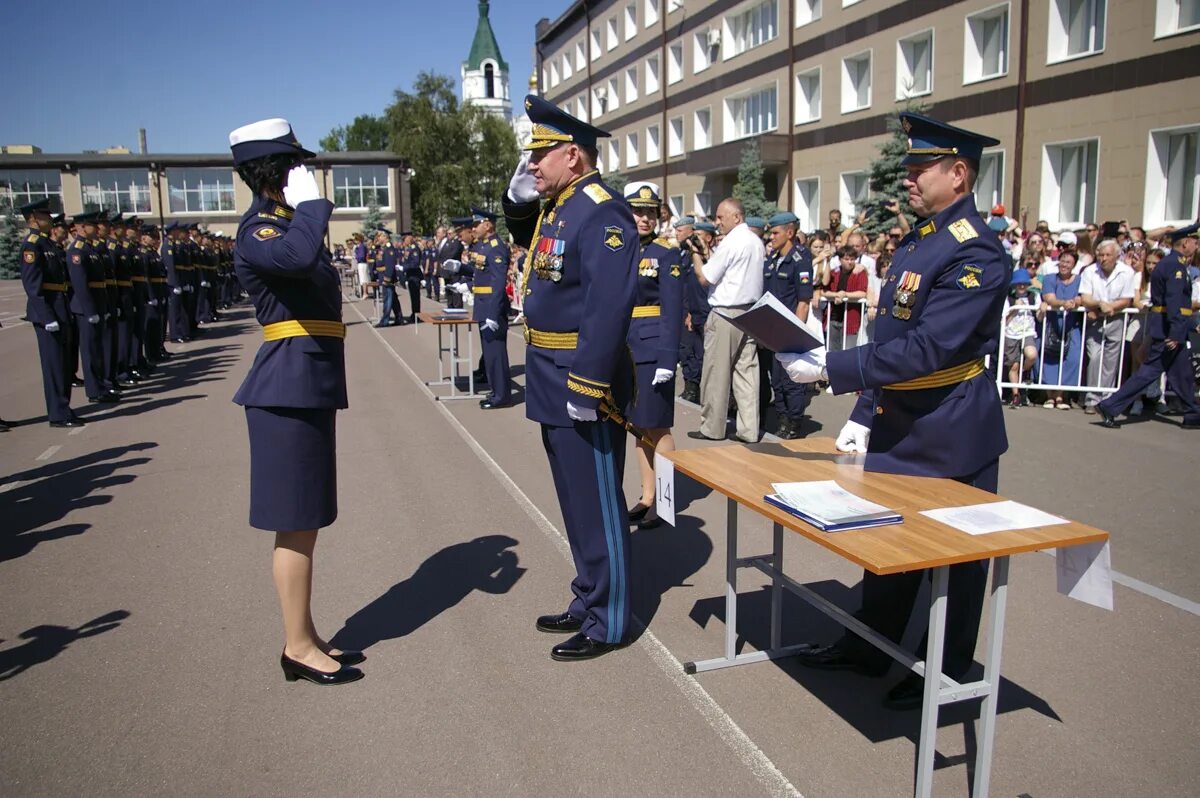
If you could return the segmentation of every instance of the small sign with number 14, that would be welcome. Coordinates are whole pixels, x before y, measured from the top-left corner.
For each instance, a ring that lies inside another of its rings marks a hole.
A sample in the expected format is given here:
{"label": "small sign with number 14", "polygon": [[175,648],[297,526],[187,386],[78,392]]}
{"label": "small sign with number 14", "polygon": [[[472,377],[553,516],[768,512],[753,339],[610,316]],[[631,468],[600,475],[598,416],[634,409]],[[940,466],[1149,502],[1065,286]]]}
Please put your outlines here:
{"label": "small sign with number 14", "polygon": [[671,526],[675,526],[675,471],[672,461],[660,454],[656,453],[654,458],[655,468],[656,500],[656,508],[658,516]]}

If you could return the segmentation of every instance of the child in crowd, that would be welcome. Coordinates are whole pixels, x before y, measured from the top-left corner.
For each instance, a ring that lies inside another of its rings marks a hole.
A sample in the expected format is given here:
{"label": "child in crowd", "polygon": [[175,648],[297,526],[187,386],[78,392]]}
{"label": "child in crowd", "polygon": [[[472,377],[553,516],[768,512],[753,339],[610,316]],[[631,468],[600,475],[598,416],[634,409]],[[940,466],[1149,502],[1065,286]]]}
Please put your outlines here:
{"label": "child in crowd", "polygon": [[1036,339],[1037,323],[1035,314],[1040,306],[1039,296],[1030,292],[1031,276],[1026,269],[1018,268],[1012,273],[1010,295],[1004,306],[1004,363],[1008,371],[1008,381],[1014,385],[1011,395],[1011,407],[1029,406],[1028,394],[1023,395],[1017,385],[1031,372],[1037,358],[1038,351]]}

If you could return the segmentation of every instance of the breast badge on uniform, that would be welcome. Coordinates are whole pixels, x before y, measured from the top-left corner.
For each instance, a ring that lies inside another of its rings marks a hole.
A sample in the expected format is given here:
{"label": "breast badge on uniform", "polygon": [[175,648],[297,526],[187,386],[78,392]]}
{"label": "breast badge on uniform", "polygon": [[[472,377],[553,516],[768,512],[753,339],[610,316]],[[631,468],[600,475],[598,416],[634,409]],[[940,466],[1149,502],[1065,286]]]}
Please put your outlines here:
{"label": "breast badge on uniform", "polygon": [[35,263],[36,259],[36,254],[32,250],[28,250],[23,253],[23,258],[25,263],[31,264]]}
{"label": "breast badge on uniform", "polygon": [[672,265],[670,272],[670,276],[674,278],[678,278],[681,274],[680,267],[677,265]]}
{"label": "breast badge on uniform", "polygon": [[967,219],[959,219],[947,227],[949,231],[959,243],[978,237],[978,234]]}
{"label": "breast badge on uniform", "polygon": [[921,279],[921,274],[906,271],[900,276],[895,293],[892,313],[895,318],[905,321],[910,319],[914,308]]}
{"label": "breast badge on uniform", "polygon": [[979,288],[981,284],[982,269],[976,265],[972,264],[966,264],[961,269],[958,277],[956,281],[960,288],[966,290]]}
{"label": "breast badge on uniform", "polygon": [[265,241],[282,236],[281,230],[272,226],[262,226],[256,230],[253,234],[258,240]]}
{"label": "breast badge on uniform", "polygon": [[658,260],[654,258],[643,258],[639,263],[638,272],[640,276],[654,278],[658,277]]}
{"label": "breast badge on uniform", "polygon": [[[611,251],[616,252],[620,250],[624,247],[623,232],[619,226],[607,226],[604,231],[604,245]],[[595,186],[589,186],[586,188],[591,188]]]}

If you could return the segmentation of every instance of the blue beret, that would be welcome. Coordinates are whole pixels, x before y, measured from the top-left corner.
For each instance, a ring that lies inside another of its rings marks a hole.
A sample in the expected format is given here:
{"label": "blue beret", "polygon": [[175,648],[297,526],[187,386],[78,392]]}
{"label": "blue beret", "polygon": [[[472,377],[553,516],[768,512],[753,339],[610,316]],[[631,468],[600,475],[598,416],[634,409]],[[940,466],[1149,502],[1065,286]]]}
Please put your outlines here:
{"label": "blue beret", "polygon": [[18,210],[23,217],[28,217],[34,213],[42,212],[43,213],[49,213],[50,207],[50,201],[48,197],[40,200],[23,205]]}
{"label": "blue beret", "polygon": [[756,216],[747,216],[744,220],[748,227],[759,229],[766,229],[766,223],[763,218]]}
{"label": "blue beret", "polygon": [[694,229],[716,234],[717,231],[716,226],[710,222],[706,221],[695,222]]}
{"label": "blue beret", "polygon": [[1193,224],[1173,231],[1166,236],[1171,240],[1176,240],[1189,237],[1200,237],[1200,223]]}
{"label": "blue beret", "polygon": [[687,215],[679,218],[673,225],[676,228],[687,226],[695,226],[695,218],[689,215]]}
{"label": "blue beret", "polygon": [[902,126],[908,136],[908,146],[907,155],[901,163],[906,166],[924,163],[951,156],[957,156],[979,162],[984,147],[999,145],[999,140],[959,128],[916,113],[903,112],[899,115]]}
{"label": "blue beret", "polygon": [[476,207],[471,207],[471,221],[477,223],[486,220],[491,221],[495,221],[497,217],[495,213]]}
{"label": "blue beret", "polygon": [[1022,284],[1029,285],[1032,281],[1028,270],[1022,268],[1014,269],[1010,282],[1010,285],[1014,286]]}
{"label": "blue beret", "polygon": [[249,124],[236,129],[229,134],[229,141],[235,164],[239,165],[248,161],[274,154],[294,154],[301,160],[313,157],[314,153],[302,147],[298,141],[289,122],[281,118],[273,118]]}
{"label": "blue beret", "polygon": [[793,213],[785,211],[777,213],[770,217],[767,222],[767,226],[770,228],[799,222],[798,217]]}
{"label": "blue beret", "polygon": [[999,233],[1004,232],[1008,226],[1007,220],[1002,216],[993,216],[988,220],[987,225],[992,231]]}
{"label": "blue beret", "polygon": [[596,148],[598,138],[607,138],[611,134],[578,119],[538,96],[530,94],[526,96],[524,104],[527,115],[533,126],[531,141],[522,149],[531,150],[553,147],[566,142],[573,142],[586,147]]}

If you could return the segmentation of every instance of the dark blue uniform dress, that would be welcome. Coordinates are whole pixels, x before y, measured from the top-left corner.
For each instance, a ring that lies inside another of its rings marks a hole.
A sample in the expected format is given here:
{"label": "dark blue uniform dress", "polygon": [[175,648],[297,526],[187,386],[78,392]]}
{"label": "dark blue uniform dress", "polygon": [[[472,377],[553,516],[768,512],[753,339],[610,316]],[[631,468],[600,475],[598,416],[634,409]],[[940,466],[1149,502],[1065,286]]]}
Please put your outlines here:
{"label": "dark blue uniform dress", "polygon": [[693,383],[698,387],[702,376],[704,331],[710,309],[706,289],[700,284],[696,274],[690,253],[683,251],[682,256],[681,279],[683,286],[684,310],[691,323],[691,331],[682,328],[679,351],[679,358],[682,375],[685,383]]}
{"label": "dark blue uniform dress", "polygon": [[[65,266],[60,260],[58,249],[48,237],[40,232],[30,232],[21,247],[21,281],[27,296],[26,315],[34,329],[38,345],[48,418],[51,422],[71,420],[74,416],[69,403],[73,365],[67,361],[70,320],[67,302],[68,281]],[[46,330],[46,324],[58,324],[58,330],[53,332]]]}
{"label": "dark blue uniform dress", "polygon": [[381,247],[376,255],[375,266],[377,278],[382,284],[383,297],[382,314],[378,323],[382,325],[397,324],[403,324],[403,320],[396,291],[396,283],[400,273],[398,269],[398,253],[390,241]]}
{"label": "dark blue uniform dress", "polygon": [[[511,397],[511,377],[507,345],[509,300],[506,291],[510,252],[508,247],[494,235],[471,246],[468,261],[474,272],[472,292],[474,299],[473,319],[479,324],[484,370],[491,390],[487,400],[493,404],[507,404]],[[498,323],[498,330],[488,330],[482,325],[487,319]]]}
{"label": "dark blue uniform dress", "polygon": [[[670,429],[674,424],[675,372],[682,329],[683,307],[682,252],[665,239],[648,237],[640,245],[636,303],[633,309],[627,340],[635,362],[635,393],[626,412],[626,419],[640,427],[650,429]],[[652,384],[656,369],[670,370],[672,379],[657,385]]]}
{"label": "dark blue uniform dress", "polygon": [[538,213],[537,203],[504,203],[508,227],[518,245],[530,245],[523,286],[526,323],[526,417],[541,424],[542,436],[577,571],[569,614],[582,621],[582,633],[597,642],[616,643],[627,640],[631,607],[628,513],[622,487],[626,433],[612,421],[576,422],[568,416],[567,403],[596,410],[604,397],[615,407],[623,407],[632,386],[632,372],[626,339],[636,294],[639,251],[636,228],[628,206],[593,170],[566,187]]}
{"label": "dark blue uniform dress", "polygon": [[[794,312],[800,302],[811,302],[813,295],[813,272],[811,251],[794,241],[786,255],[780,256],[778,252],[773,252],[768,255],[764,268],[764,291],[773,294],[785,306]],[[775,357],[770,357],[771,369],[770,384],[774,394],[774,403],[778,418],[790,420],[798,424],[810,402],[808,387],[796,383],[789,378],[781,363]]]}
{"label": "dark blue uniform dress", "polygon": [[[1183,423],[1189,426],[1200,424],[1200,405],[1196,401],[1195,381],[1188,350],[1188,337],[1192,316],[1190,282],[1187,263],[1183,263],[1179,252],[1174,250],[1156,264],[1150,278],[1151,307],[1148,322],[1148,334],[1151,342],[1147,358],[1135,373],[1118,391],[1099,403],[1098,408],[1105,416],[1113,417],[1125,412],[1133,401],[1166,372],[1168,384],[1185,408]],[[1177,342],[1176,348],[1168,349],[1165,344],[1169,340]]]}
{"label": "dark blue uniform dress", "polygon": [[344,362],[345,327],[341,320],[341,279],[322,241],[334,206],[325,199],[302,202],[295,210],[259,196],[240,222],[236,239],[235,270],[253,305],[265,340],[233,401],[246,408],[251,454],[251,527],[281,532],[312,530],[330,525],[337,515],[335,412],[348,406]]}
{"label": "dark blue uniform dress", "polygon": [[[1001,314],[1012,270],[1011,260],[979,215],[971,194],[920,224],[901,241],[886,282],[880,288],[875,342],[828,354],[826,368],[835,394],[863,391],[850,419],[871,428],[865,470],[889,473],[952,478],[994,493],[997,487],[999,457],[1007,448],[1002,407],[994,384],[984,372],[983,358],[997,353]],[[987,561],[950,566],[944,673],[960,679],[970,667],[977,638],[987,574]],[[923,571],[881,576],[864,572],[862,605],[856,617],[893,641],[900,641],[915,602]],[[863,661],[886,664],[888,656],[850,634],[845,642]]]}
{"label": "dark blue uniform dress", "polygon": [[[81,238],[73,241],[67,250],[67,268],[72,290],[70,302],[70,311],[74,317],[79,338],[79,349],[86,395],[91,399],[97,399],[108,391],[110,386],[104,372],[104,364],[102,339],[104,334],[103,317],[108,309],[108,299],[103,266],[95,255],[90,242]],[[93,323],[88,319],[99,319]]]}

